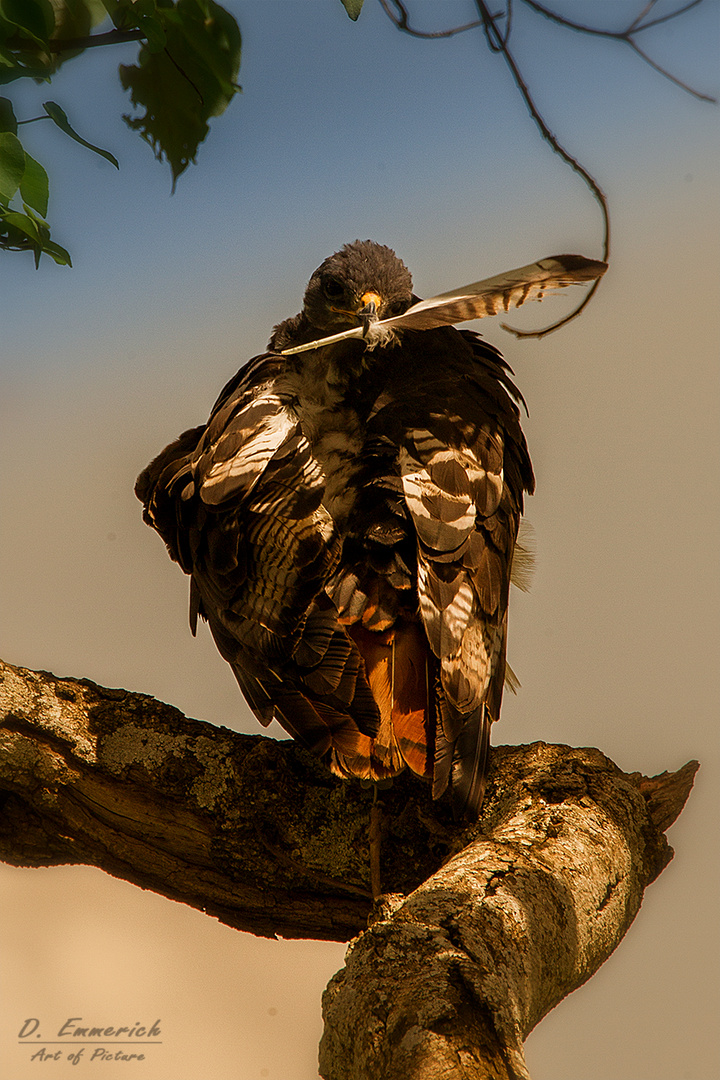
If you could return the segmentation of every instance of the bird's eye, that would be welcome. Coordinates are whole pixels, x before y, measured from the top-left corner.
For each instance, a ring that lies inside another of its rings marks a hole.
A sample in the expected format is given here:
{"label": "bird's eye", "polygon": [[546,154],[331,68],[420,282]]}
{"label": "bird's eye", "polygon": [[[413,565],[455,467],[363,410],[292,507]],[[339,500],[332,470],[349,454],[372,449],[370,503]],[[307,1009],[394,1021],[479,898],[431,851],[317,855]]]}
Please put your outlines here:
{"label": "bird's eye", "polygon": [[338,299],[343,295],[344,291],[342,284],[335,279],[331,278],[328,278],[323,281],[323,293],[330,299]]}
{"label": "bird's eye", "polygon": [[396,301],[389,305],[388,310],[388,314],[392,316],[396,316],[400,314],[404,311],[406,306],[404,301]]}

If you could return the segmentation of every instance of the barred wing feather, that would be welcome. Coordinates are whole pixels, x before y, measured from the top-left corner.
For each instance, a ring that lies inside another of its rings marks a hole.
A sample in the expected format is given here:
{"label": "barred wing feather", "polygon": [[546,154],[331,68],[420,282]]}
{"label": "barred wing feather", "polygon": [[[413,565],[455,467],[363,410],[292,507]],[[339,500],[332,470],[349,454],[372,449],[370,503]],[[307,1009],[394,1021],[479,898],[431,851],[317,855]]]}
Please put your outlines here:
{"label": "barred wing feather", "polygon": [[386,328],[422,330],[490,316],[519,307],[531,300],[541,301],[548,291],[595,280],[605,272],[606,264],[573,254],[553,257],[486,279],[469,284],[415,304],[402,315],[383,322]]}
{"label": "barred wing feather", "polygon": [[360,326],[283,351],[283,356],[314,349],[349,338],[366,338],[370,345],[386,340],[396,330],[425,330],[490,316],[519,307],[530,300],[541,301],[548,292],[571,285],[589,283],[601,277],[607,269],[607,263],[571,254],[545,258],[535,263],[460,287],[414,304],[401,315],[372,323],[367,328]]}

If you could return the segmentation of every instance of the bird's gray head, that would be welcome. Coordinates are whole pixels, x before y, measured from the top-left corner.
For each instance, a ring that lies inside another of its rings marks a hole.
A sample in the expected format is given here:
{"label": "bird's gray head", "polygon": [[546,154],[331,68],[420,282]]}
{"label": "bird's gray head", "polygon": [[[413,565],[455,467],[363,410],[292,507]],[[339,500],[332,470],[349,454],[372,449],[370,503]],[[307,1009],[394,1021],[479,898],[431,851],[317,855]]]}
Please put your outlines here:
{"label": "bird's gray head", "polygon": [[320,331],[329,334],[361,325],[367,319],[386,319],[403,313],[412,303],[412,278],[405,265],[390,248],[373,242],[355,240],[325,260],[311,277],[304,297],[304,313],[310,323]]}

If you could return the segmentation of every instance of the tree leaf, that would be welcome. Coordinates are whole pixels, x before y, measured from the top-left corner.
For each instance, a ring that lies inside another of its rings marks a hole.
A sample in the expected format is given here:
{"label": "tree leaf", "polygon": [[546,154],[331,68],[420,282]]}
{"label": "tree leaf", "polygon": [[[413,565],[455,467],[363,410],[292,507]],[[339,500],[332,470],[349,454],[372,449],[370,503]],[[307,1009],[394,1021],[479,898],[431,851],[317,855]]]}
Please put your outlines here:
{"label": "tree leaf", "polygon": [[20,185],[25,169],[25,153],[21,143],[17,136],[11,132],[1,132],[0,137],[0,198],[7,202],[13,197]]}
{"label": "tree leaf", "polygon": [[213,0],[179,0],[175,6],[157,7],[156,12],[166,34],[166,45],[162,51],[152,51],[150,46],[141,47],[138,66],[119,66],[122,85],[130,92],[133,105],[145,110],[144,115],[123,118],[150,144],[159,160],[167,159],[173,173],[173,185],[195,156],[209,129],[209,118],[222,114],[238,89],[236,81],[240,63],[241,47],[240,31],[233,17]]}
{"label": "tree leaf", "polygon": [[72,266],[71,258],[67,250],[50,240],[44,240],[42,247],[42,253],[48,254],[57,264],[62,265]]}
{"label": "tree leaf", "polygon": [[0,208],[0,250],[29,250],[33,252],[36,268],[42,254],[48,254],[57,264],[72,266],[70,255],[64,248],[50,240],[50,228],[44,221],[27,208],[30,212],[26,215],[18,211],[3,212]]}
{"label": "tree leaf", "polygon": [[20,191],[24,202],[44,217],[47,212],[49,193],[49,186],[48,177],[44,167],[25,151],[25,171],[20,184]]}
{"label": "tree leaf", "polygon": [[27,37],[41,45],[46,44],[53,32],[55,25],[55,14],[53,6],[50,0],[0,0],[0,15],[15,26],[21,35]]}
{"label": "tree leaf", "polygon": [[146,40],[145,47],[152,53],[158,52],[165,48],[167,41],[167,37],[161,22],[156,17],[142,15],[138,21],[138,28],[144,33]]}
{"label": "tree leaf", "polygon": [[[0,85],[4,85],[22,78],[32,78],[38,81],[50,82],[50,78],[47,67],[35,64],[36,56],[32,58],[33,64],[22,64],[18,62],[18,55],[13,56],[12,66],[5,66],[0,57]],[[28,59],[27,54],[24,54],[22,59]]]}
{"label": "tree leaf", "polygon": [[36,222],[29,216],[18,211],[12,211],[3,215],[4,222],[23,233],[35,245],[41,246],[41,237]]}
{"label": "tree leaf", "polygon": [[0,97],[0,132],[9,132],[15,135],[17,134],[17,122],[10,99],[2,97]]}
{"label": "tree leaf", "polygon": [[77,142],[111,162],[115,167],[119,169],[119,164],[116,158],[108,151],[104,150],[85,140],[72,128],[64,111],[61,107],[54,102],[50,101],[43,103],[43,107],[48,115],[59,128],[70,137]]}
{"label": "tree leaf", "polygon": [[59,40],[71,38],[81,38],[87,36],[93,26],[97,25],[107,18],[107,12],[100,0],[52,0],[55,11],[55,26],[52,36],[52,40]]}
{"label": "tree leaf", "polygon": [[142,7],[137,5],[131,0],[102,0],[103,6],[117,29],[125,30],[136,27],[138,10],[142,11]]}
{"label": "tree leaf", "polygon": [[357,20],[362,9],[364,0],[341,0],[342,3],[348,15],[353,21]]}

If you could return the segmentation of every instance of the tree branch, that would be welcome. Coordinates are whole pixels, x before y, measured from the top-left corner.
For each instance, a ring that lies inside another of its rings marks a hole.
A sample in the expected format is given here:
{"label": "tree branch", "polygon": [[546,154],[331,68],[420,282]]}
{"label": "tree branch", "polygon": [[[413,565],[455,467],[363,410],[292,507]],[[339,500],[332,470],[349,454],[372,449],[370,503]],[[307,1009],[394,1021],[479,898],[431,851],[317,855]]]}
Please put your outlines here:
{"label": "tree branch", "polygon": [[[339,781],[296,743],[245,735],[192,719],[148,696],[0,664],[0,858],[21,867],[85,863],[208,912],[227,924],[260,935],[347,940],[366,926],[371,906],[368,837],[372,790]],[[448,809],[433,806],[426,785],[408,774],[382,796],[386,814],[392,821],[392,834],[382,838],[384,887],[409,892],[441,865],[457,832]]]}
{"label": "tree branch", "polygon": [[[482,25],[482,20],[476,20],[441,31],[420,31],[410,26],[408,12],[402,0],[380,0],[381,5],[386,14],[398,29],[414,37],[425,39],[436,39],[450,37],[478,27]],[[393,5],[396,10],[392,11]]]}
{"label": "tree branch", "polygon": [[126,30],[114,29],[103,33],[70,38],[52,38],[42,44],[27,38],[14,37],[7,40],[4,45],[12,50],[21,50],[26,53],[42,52],[59,53],[84,50],[90,48],[119,44],[146,39],[146,34],[139,29],[132,29]]}
{"label": "tree branch", "polygon": [[368,843],[372,791],[336,779],[298,744],[241,734],[184,717],[178,710],[144,695],[0,664],[0,857],[16,866],[87,864],[200,909],[234,927],[261,935],[346,940],[359,933],[348,954],[347,966],[331,983],[325,998],[326,1031],[321,1049],[322,1074],[330,1080],[449,1080],[487,1077],[526,1078],[521,1041],[545,1014],[596,970],[618,944],[638,911],[644,889],[673,857],[663,832],[679,813],[690,791],[697,763],[655,778],[624,774],[598,750],[545,745],[494,748],[482,821],[462,830],[444,805],[432,802],[427,785],[406,773],[383,792],[382,883],[386,893],[371,929],[363,932],[372,911]]}
{"label": "tree branch", "polygon": [[679,813],[691,787],[697,764],[692,761],[677,773],[651,779],[624,775],[598,751],[536,744],[522,749],[501,747],[495,751],[490,801],[482,821],[483,832],[407,898],[396,898],[395,909],[350,945],[345,969],[331,980],[323,1000],[325,1028],[320,1055],[321,1076],[332,1080],[529,1080],[521,1044],[536,1024],[569,993],[590,978],[620,942],[640,907],[644,890],[673,856],[657,824],[665,826]]}
{"label": "tree branch", "polygon": [[[594,177],[559,142],[549,127],[534,101],[527,85],[509,49],[507,31],[504,37],[497,28],[496,17],[491,14],[484,0],[474,0],[482,19],[488,45],[494,51],[501,53],[512,75],[514,81],[541,136],[556,153],[581,177],[599,206],[603,223],[602,260],[608,263],[610,255],[610,221],[607,199]],[[518,337],[540,338],[564,326],[579,316],[591,300],[599,285],[600,279],[596,279],[579,304],[566,316],[539,330],[523,331],[504,323],[501,327]]]}

